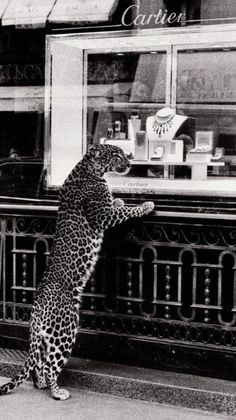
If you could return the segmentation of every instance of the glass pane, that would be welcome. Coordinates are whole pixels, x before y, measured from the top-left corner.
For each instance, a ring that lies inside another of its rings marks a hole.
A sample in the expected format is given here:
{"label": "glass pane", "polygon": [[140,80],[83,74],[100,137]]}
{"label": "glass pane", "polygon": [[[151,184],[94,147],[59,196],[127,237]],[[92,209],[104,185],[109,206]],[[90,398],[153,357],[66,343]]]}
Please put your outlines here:
{"label": "glass pane", "polygon": [[1,145],[0,158],[0,195],[5,196],[5,195],[27,197],[39,198],[43,184],[43,120],[44,116],[43,113],[31,112],[0,112],[0,141]]}
{"label": "glass pane", "polygon": [[[188,158],[193,162],[198,159],[200,163],[206,160],[213,165],[208,164],[208,176],[236,176],[236,126],[236,79],[234,70],[236,63],[236,51],[225,48],[225,50],[197,51],[184,51],[178,53],[177,88],[177,112],[186,115],[195,119],[196,131],[194,138],[194,149]],[[202,149],[209,148],[206,152]],[[200,154],[197,149],[201,149]]]}
{"label": "glass pane", "polygon": [[204,51],[186,51],[178,53],[177,88],[177,103],[188,103],[221,104],[225,103],[227,104],[236,103],[236,77],[235,73],[236,59],[236,50],[229,50]]}
{"label": "glass pane", "polygon": [[204,25],[209,24],[217,24],[236,23],[236,4],[235,0],[224,0],[226,1],[218,0],[186,0],[186,25],[198,24],[200,23]]}
{"label": "glass pane", "polygon": [[236,23],[236,4],[235,0],[205,0],[201,2],[201,19],[202,23],[216,24],[223,23]]}
{"label": "glass pane", "polygon": [[44,127],[44,83],[45,79],[44,70],[45,65],[44,40],[43,34],[39,31],[37,34],[33,31],[24,31],[14,32],[12,31],[7,34],[8,43],[1,45],[2,50],[0,56],[0,196],[39,197],[42,191],[43,181]]}
{"label": "glass pane", "polygon": [[107,140],[114,140],[117,145],[124,145],[126,140],[130,140],[129,135],[128,122],[132,115],[137,118],[139,126],[139,130],[145,130],[146,118],[155,109],[164,106],[166,99],[166,75],[167,71],[166,54],[165,52],[152,51],[151,53],[130,53],[104,54],[88,54],[88,73],[87,100],[87,144],[92,144],[101,143]]}
{"label": "glass pane", "polygon": [[42,159],[33,156],[31,157],[26,156],[20,157],[15,149],[12,149],[11,157],[7,159],[0,159],[0,194],[5,196],[20,197],[40,198],[43,191],[43,164]]}

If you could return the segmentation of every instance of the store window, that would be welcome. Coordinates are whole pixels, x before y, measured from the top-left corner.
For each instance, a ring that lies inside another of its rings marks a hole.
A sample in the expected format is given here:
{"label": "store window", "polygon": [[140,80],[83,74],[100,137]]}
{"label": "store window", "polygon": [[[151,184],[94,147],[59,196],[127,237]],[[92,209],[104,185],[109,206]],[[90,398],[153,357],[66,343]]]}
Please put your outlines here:
{"label": "store window", "polygon": [[127,153],[134,158],[134,150],[130,146],[131,126],[130,124],[135,122],[139,130],[145,130],[145,121],[150,112],[166,103],[167,71],[167,55],[166,51],[158,51],[157,50],[144,52],[118,52],[114,54],[88,54],[87,61],[87,72],[88,76],[87,85],[87,138],[88,144],[100,144],[102,141],[116,144],[127,145]]}
{"label": "store window", "polygon": [[45,81],[44,72],[45,63],[44,36],[41,31],[19,31],[11,29],[5,29],[1,31],[0,69],[0,196],[38,197],[40,190],[39,184],[42,180],[44,143],[44,85]]}
{"label": "store window", "polygon": [[223,2],[219,0],[203,0],[205,1],[201,1],[201,16],[200,16],[202,23],[206,23],[205,22],[213,24],[216,23],[235,23],[236,21],[236,5],[234,0],[226,0]]}
{"label": "store window", "polygon": [[[214,190],[212,180],[224,182],[235,176],[236,154],[235,140],[236,126],[236,81],[234,71],[236,60],[236,32],[199,31],[197,38],[194,31],[186,30],[176,34],[140,35],[129,37],[113,37],[106,40],[76,35],[71,36],[49,37],[48,47],[48,98],[47,133],[49,154],[48,159],[49,172],[48,185],[56,186],[61,184],[74,163],[79,160],[91,144],[112,144],[121,147],[131,162],[131,169],[126,178],[131,181],[126,183],[122,180],[120,185],[132,185],[132,180],[146,180],[146,185],[157,185],[157,181],[168,182],[164,185],[182,186],[182,180],[190,183],[204,181],[204,189]],[[63,156],[64,166],[59,165]],[[119,176],[115,184],[119,186]]]}
{"label": "store window", "polygon": [[236,4],[234,0],[224,0],[226,1],[218,0],[186,0],[186,24],[190,25],[195,24],[217,24],[236,23]]}
{"label": "store window", "polygon": [[[215,176],[230,175],[236,175],[235,169],[236,159],[236,94],[236,79],[234,70],[236,63],[236,48],[225,47],[220,49],[177,50],[176,104],[178,112],[183,112],[196,119],[196,136],[202,136],[209,140],[213,154],[211,159],[215,166],[211,168],[211,174]],[[201,158],[196,154],[192,153],[189,158],[192,160]]]}

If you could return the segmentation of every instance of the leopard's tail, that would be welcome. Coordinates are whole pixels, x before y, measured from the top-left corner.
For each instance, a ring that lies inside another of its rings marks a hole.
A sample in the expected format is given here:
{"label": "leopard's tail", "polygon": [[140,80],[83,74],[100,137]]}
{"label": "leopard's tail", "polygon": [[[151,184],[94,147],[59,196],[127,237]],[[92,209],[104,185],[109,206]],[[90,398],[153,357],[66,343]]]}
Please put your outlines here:
{"label": "leopard's tail", "polygon": [[12,391],[16,388],[23,382],[29,378],[32,368],[33,368],[32,363],[32,358],[29,356],[26,361],[24,366],[20,373],[19,373],[10,381],[0,387],[0,395],[4,395]]}
{"label": "leopard's tail", "polygon": [[[29,353],[24,366],[22,370],[13,378],[7,383],[1,386],[0,387],[0,396],[8,393],[12,391],[18,387],[21,384],[28,379],[37,362],[36,360],[37,354],[36,354],[39,348],[42,339],[43,338],[35,334],[34,336],[34,340],[31,340],[30,344]],[[32,343],[35,342],[35,344]]]}

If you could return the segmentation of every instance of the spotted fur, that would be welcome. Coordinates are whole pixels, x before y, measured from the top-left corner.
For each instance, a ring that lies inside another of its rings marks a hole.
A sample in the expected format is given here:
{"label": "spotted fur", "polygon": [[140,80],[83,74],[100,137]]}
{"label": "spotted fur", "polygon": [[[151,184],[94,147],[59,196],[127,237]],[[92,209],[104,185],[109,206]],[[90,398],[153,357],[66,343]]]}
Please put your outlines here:
{"label": "spotted fur", "polygon": [[30,345],[28,357],[23,370],[8,383],[0,387],[0,396],[13,390],[31,375],[36,387],[41,388],[48,387],[54,399],[63,400],[69,398],[70,394],[67,390],[58,388],[57,379],[59,374],[67,361],[76,338],[82,294],[84,288],[94,269],[101,246],[105,230],[110,226],[114,226],[134,217],[141,217],[153,210],[153,202],[146,202],[139,206],[133,207],[125,206],[121,199],[113,200],[112,196],[103,175],[109,171],[124,173],[130,165],[122,150],[114,146],[103,145],[101,146],[92,146],[79,163],[74,168],[62,186],[59,197],[59,207],[54,241],[49,261],[41,283],[38,288],[36,298],[32,308],[30,327]]}

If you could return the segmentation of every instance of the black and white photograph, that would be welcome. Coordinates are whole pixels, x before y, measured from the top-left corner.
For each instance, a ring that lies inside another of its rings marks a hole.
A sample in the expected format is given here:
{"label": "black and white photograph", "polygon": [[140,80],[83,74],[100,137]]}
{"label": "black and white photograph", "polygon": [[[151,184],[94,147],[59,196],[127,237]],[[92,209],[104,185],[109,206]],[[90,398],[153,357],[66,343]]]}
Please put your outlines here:
{"label": "black and white photograph", "polygon": [[0,419],[5,420],[189,420],[223,420],[236,418],[236,0],[0,0]]}

